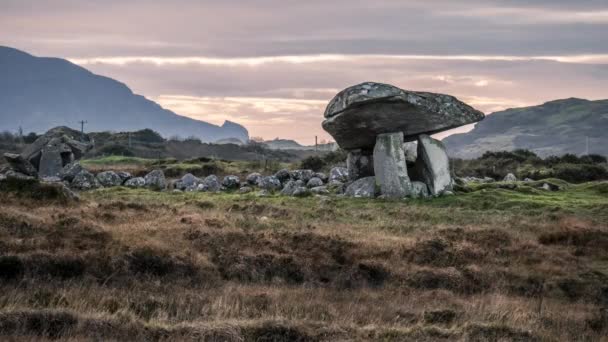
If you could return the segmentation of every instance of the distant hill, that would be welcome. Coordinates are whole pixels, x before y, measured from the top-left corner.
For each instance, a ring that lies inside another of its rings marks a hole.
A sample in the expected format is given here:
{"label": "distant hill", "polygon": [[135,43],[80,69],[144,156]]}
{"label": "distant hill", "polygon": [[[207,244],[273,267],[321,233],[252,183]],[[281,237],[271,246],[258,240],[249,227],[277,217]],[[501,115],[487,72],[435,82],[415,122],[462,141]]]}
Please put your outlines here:
{"label": "distant hill", "polygon": [[570,153],[580,155],[585,153],[608,155],[608,100],[591,101],[583,99],[570,98],[548,102],[541,105],[522,108],[510,109],[487,115],[485,119],[477,124],[473,130],[469,132],[446,137],[443,141],[451,157],[468,158],[474,158],[480,156],[486,151],[492,151],[522,149],[530,149],[540,156],[559,155]]}
{"label": "distant hill", "polygon": [[[285,139],[277,139],[279,138],[262,142],[267,148],[275,150],[316,150],[314,145],[309,146],[305,145],[302,145],[297,142],[293,140]],[[325,144],[318,144],[316,148],[320,151],[330,151],[334,150],[335,143],[327,143]]]}
{"label": "distant hill", "polygon": [[155,130],[164,136],[196,137],[205,142],[211,142],[223,139],[235,138],[244,141],[248,141],[248,131],[241,125],[228,121],[219,126],[178,115],[139,95],[134,94],[126,85],[115,80],[95,74],[64,59],[35,57],[19,50],[0,46],[0,130],[16,131],[21,126],[26,132],[33,131],[41,134],[52,127],[65,125],[79,128],[78,120],[87,120],[86,131],[131,131],[148,128]]}

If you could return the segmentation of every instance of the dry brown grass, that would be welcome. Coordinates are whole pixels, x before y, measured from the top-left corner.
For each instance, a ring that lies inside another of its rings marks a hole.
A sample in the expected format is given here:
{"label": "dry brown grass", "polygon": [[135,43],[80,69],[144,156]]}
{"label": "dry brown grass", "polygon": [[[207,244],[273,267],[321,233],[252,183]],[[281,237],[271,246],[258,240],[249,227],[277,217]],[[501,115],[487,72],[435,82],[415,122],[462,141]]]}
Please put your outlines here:
{"label": "dry brown grass", "polygon": [[0,210],[0,339],[29,340],[49,339],[255,341],[375,340],[380,341],[488,340],[523,341],[577,340],[602,341],[608,333],[608,315],[601,309],[608,304],[608,286],[605,226],[572,214],[548,212],[534,217],[516,211],[488,214],[468,210],[389,202],[241,197],[229,195],[180,195],[145,192],[118,191],[110,193],[90,193],[83,202],[67,205],[6,199]]}

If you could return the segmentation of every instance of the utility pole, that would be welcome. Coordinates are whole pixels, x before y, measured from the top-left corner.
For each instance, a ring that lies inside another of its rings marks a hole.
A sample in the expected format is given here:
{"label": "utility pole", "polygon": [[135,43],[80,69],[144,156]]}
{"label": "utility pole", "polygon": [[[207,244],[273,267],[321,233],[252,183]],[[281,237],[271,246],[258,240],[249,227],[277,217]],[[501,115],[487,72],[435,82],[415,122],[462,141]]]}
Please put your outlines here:
{"label": "utility pole", "polygon": [[81,133],[84,134],[84,125],[89,122],[86,122],[88,121],[82,120],[78,122],[81,124]]}
{"label": "utility pole", "polygon": [[319,137],[315,136],[315,152],[318,152],[318,145],[317,138]]}
{"label": "utility pole", "polygon": [[585,155],[589,155],[589,138],[590,137],[586,136],[586,151]]}

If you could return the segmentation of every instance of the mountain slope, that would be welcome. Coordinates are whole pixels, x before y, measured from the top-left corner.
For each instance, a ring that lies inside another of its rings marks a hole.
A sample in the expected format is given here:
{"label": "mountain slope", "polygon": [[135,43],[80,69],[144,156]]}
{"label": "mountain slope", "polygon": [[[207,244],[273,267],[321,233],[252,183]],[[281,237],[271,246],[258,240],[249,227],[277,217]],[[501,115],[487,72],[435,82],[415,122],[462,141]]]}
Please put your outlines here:
{"label": "mountain slope", "polygon": [[80,120],[87,120],[86,131],[126,131],[150,128],[167,137],[175,135],[183,137],[196,136],[207,143],[226,138],[236,138],[248,141],[248,132],[243,126],[227,121],[221,126],[211,124],[178,115],[139,95],[134,94],[126,85],[112,79],[94,74],[87,70],[62,59],[54,58],[39,58],[15,49],[0,46],[0,130],[15,130],[21,126],[26,131],[43,132],[54,126],[64,125],[77,127]]}
{"label": "mountain slope", "polygon": [[574,98],[570,98],[548,102],[541,105],[507,110],[487,115],[485,119],[477,124],[472,131],[447,137],[443,141],[447,147],[450,156],[462,158],[474,158],[482,154],[486,151],[511,150],[523,148],[532,150],[541,156],[560,155],[565,153],[582,154],[599,154],[608,155],[608,100],[592,101]]}

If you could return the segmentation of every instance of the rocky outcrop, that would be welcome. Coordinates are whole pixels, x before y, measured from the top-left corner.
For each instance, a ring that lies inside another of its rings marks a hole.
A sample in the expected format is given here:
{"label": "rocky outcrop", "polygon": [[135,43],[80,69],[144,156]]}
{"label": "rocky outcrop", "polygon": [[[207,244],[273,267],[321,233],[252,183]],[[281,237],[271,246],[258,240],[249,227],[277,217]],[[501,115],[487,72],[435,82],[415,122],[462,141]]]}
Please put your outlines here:
{"label": "rocky outcrop", "polygon": [[9,165],[14,171],[30,176],[37,177],[38,173],[37,169],[27,160],[19,154],[5,153],[4,157],[9,164]]}
{"label": "rocky outcrop", "polygon": [[396,133],[378,134],[375,146],[373,156],[376,183],[380,188],[380,193],[386,198],[403,198],[410,194],[411,188],[410,180],[408,175],[403,146],[403,132]]}
{"label": "rocky outcrop", "polygon": [[479,121],[484,118],[484,114],[449,95],[403,90],[391,85],[371,82],[367,82],[350,87],[337,94],[329,103],[324,114],[323,128],[332,135],[341,148],[348,149],[369,148],[373,147],[378,134],[386,133],[403,132],[405,141],[411,141],[421,134],[432,134]]}
{"label": "rocky outcrop", "polygon": [[420,135],[418,139],[418,158],[416,164],[416,168],[419,175],[423,178],[424,182],[428,187],[429,193],[434,196],[440,195],[447,191],[452,191],[452,179],[450,174],[449,161],[445,148],[441,142],[426,135]]}

